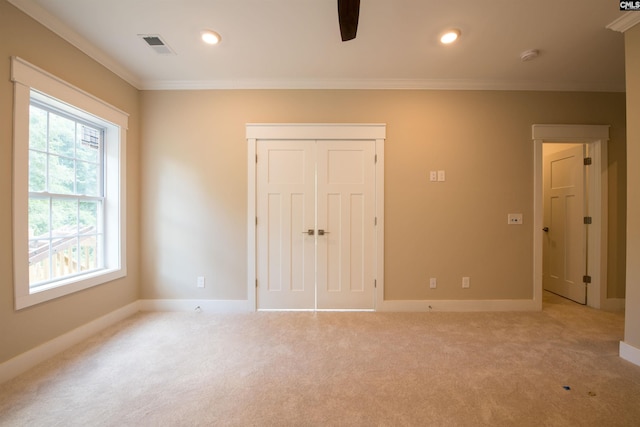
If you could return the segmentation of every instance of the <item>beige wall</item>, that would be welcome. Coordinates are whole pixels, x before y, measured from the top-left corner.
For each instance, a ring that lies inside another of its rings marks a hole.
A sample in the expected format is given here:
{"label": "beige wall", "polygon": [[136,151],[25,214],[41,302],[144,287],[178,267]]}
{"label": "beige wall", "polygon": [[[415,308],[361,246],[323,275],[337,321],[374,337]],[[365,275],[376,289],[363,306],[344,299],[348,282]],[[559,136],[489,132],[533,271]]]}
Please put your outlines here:
{"label": "beige wall", "polygon": [[[609,297],[624,296],[626,235],[625,94],[591,93],[411,91],[208,91],[140,92],[4,1],[0,2],[0,237],[0,363],[140,298],[181,298],[246,299],[246,145],[243,126],[250,122],[387,122],[385,210],[386,220],[386,299],[456,299],[531,298],[532,289],[532,147],[530,129],[532,123],[612,124],[609,148]],[[13,307],[11,174],[12,170],[12,86],[9,75],[9,58],[15,54],[130,113],[128,138],[127,243],[129,273],[127,278],[16,312]],[[640,269],[629,262],[628,307],[640,307]],[[640,39],[638,28],[626,36],[629,64],[638,76]],[[640,347],[640,331],[628,326],[640,324],[636,310],[628,310],[626,341]],[[627,68],[630,114],[640,111],[638,83]],[[637,230],[630,230],[629,259],[637,260],[640,246]],[[505,225],[507,212],[524,212],[524,227]],[[428,170],[446,169],[446,183],[428,183]],[[629,215],[638,216],[640,196],[630,189]],[[459,282],[462,275],[471,276],[471,288],[463,292]],[[196,289],[195,276],[207,275],[207,288]],[[428,290],[429,276],[438,277],[438,290]],[[630,140],[640,142],[640,130],[635,123]],[[635,143],[629,151],[635,160],[640,156]],[[637,171],[630,171],[629,178],[637,183]],[[139,246],[143,248],[139,273]]]}
{"label": "beige wall", "polygon": [[[139,242],[138,224],[139,220],[139,141],[140,137],[139,114],[139,92],[135,89],[3,0],[0,0],[0,237],[0,334],[0,363],[8,359],[134,301],[138,299],[139,270],[138,266]],[[13,85],[10,79],[10,56],[18,56],[131,114],[129,121],[127,153],[128,161],[127,217],[128,233],[127,242],[128,264],[128,277],[120,280],[16,312],[13,307],[12,228],[12,137]]]}
{"label": "beige wall", "polygon": [[626,77],[628,136],[627,157],[629,166],[627,177],[628,182],[633,184],[628,186],[627,195],[627,211],[628,223],[627,228],[626,299],[625,339],[626,343],[640,349],[640,224],[638,220],[640,216],[640,169],[637,164],[640,160],[640,24],[625,32]]}
{"label": "beige wall", "polygon": [[[524,299],[533,297],[532,249],[533,151],[530,126],[535,123],[611,124],[609,151],[610,177],[610,223],[609,296],[624,296],[623,263],[616,258],[625,248],[624,212],[625,152],[625,97],[623,93],[579,93],[460,91],[374,91],[267,90],[261,91],[148,91],[142,93],[143,128],[142,167],[142,298],[183,298],[246,299],[246,226],[247,170],[245,124],[271,122],[387,123],[385,187],[385,299]],[[505,219],[510,212],[523,212],[525,226],[508,226]],[[446,170],[445,183],[429,183],[429,170]],[[207,275],[207,288],[196,289],[196,275]],[[461,276],[471,276],[471,289],[461,289]],[[438,277],[438,288],[430,291],[427,278]]]}

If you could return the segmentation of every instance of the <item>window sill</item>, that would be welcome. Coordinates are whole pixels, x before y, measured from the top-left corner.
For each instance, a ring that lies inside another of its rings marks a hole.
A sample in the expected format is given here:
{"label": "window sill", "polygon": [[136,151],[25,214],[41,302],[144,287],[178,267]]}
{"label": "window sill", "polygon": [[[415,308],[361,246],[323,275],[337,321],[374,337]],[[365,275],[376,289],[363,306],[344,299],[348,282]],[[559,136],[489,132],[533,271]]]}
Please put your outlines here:
{"label": "window sill", "polygon": [[105,269],[48,284],[34,289],[29,289],[28,285],[21,291],[21,295],[16,295],[15,304],[15,309],[18,310],[67,295],[79,291],[103,284],[126,276],[126,270],[122,268],[117,269]]}

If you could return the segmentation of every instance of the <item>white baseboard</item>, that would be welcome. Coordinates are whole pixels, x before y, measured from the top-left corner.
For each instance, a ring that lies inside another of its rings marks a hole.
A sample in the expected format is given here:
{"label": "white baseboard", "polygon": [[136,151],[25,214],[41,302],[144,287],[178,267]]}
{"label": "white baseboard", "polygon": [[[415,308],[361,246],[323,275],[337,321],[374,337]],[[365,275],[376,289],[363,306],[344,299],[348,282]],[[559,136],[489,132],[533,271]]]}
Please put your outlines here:
{"label": "white baseboard", "polygon": [[640,366],[640,349],[625,343],[626,342],[620,341],[619,353],[620,357],[636,365]]}
{"label": "white baseboard", "polygon": [[174,299],[150,299],[146,300],[139,300],[141,311],[165,311],[192,312],[198,310],[203,312],[222,313],[246,313],[254,310],[250,308],[248,300],[196,300]]}
{"label": "white baseboard", "polygon": [[382,302],[378,308],[379,311],[412,312],[480,312],[484,311],[489,312],[494,311],[540,311],[542,307],[541,302],[533,299],[525,300],[386,300]]}
{"label": "white baseboard", "polygon": [[617,312],[624,311],[625,307],[625,298],[606,298],[602,303],[600,309],[606,311]]}
{"label": "white baseboard", "polygon": [[139,303],[137,301],[92,321],[64,334],[38,346],[0,364],[0,383],[15,377],[31,368],[112,325],[134,314],[139,311]]}

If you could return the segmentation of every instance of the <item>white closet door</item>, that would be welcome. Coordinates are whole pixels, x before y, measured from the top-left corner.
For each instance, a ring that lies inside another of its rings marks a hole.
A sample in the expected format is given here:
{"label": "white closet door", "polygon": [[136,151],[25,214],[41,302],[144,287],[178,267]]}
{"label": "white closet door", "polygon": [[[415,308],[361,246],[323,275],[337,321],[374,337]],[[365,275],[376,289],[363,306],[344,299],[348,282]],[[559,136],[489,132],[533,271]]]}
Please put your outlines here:
{"label": "white closet door", "polygon": [[[257,148],[258,157],[257,172],[257,211],[258,221],[256,233],[257,243],[257,275],[258,281],[257,304],[259,309],[304,309],[313,310],[315,306],[315,144],[304,141],[259,141]],[[307,230],[314,230],[313,235],[306,234]]]}
{"label": "white closet door", "polygon": [[332,141],[317,142],[317,309],[374,309],[375,205],[375,141]]}
{"label": "white closet door", "polygon": [[334,140],[326,141],[305,141],[258,141],[257,186],[257,248],[258,308],[263,310],[284,309],[290,310],[303,309],[374,309],[375,239],[375,141]]}

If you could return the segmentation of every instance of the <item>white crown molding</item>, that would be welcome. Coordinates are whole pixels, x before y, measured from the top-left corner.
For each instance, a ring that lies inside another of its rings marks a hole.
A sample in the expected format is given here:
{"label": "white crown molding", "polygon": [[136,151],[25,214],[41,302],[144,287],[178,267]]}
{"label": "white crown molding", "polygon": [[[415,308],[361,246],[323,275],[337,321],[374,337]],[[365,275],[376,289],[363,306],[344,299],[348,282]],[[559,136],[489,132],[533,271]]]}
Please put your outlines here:
{"label": "white crown molding", "polygon": [[640,22],[640,12],[627,12],[606,26],[606,28],[614,31],[621,32],[625,32]]}
{"label": "white crown molding", "polygon": [[34,2],[27,0],[9,0],[7,1],[68,42],[136,88],[141,89],[141,81],[124,67],[114,60],[108,55],[89,42],[61,21]]}
{"label": "white crown molding", "polygon": [[499,81],[467,80],[428,79],[360,79],[274,80],[251,79],[224,80],[197,81],[146,81],[141,85],[140,90],[223,90],[278,89],[357,90],[485,90],[508,91],[550,91],[573,92],[625,92],[624,84],[620,85],[615,85],[599,82],[597,86],[587,83],[572,82],[558,83],[535,82]]}

